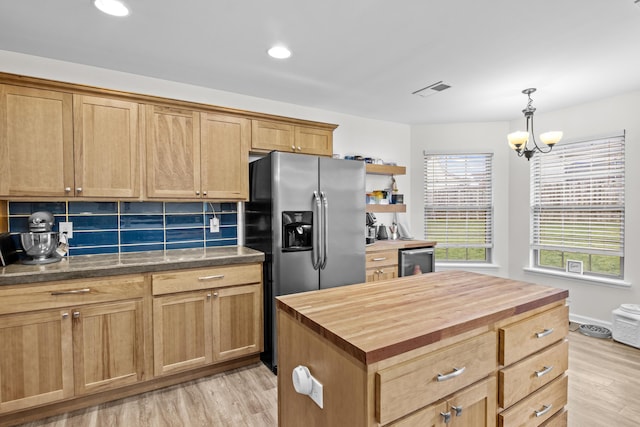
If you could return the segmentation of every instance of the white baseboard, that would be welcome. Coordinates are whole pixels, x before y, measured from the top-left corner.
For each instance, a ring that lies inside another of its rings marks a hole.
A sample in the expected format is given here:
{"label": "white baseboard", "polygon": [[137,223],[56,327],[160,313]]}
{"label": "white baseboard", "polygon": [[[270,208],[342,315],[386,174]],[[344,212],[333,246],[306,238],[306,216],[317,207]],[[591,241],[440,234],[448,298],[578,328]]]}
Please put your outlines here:
{"label": "white baseboard", "polygon": [[611,330],[613,325],[611,321],[604,321],[584,316],[573,314],[570,313],[569,317],[570,321],[581,324],[595,325],[607,328]]}

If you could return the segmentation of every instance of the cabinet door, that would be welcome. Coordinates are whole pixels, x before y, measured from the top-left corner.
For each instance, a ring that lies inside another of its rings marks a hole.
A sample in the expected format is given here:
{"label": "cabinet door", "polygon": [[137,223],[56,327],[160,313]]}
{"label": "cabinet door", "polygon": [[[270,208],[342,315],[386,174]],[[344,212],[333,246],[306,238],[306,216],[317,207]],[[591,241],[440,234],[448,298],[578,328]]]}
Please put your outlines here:
{"label": "cabinet door", "polygon": [[295,140],[296,152],[327,156],[332,156],[333,152],[333,147],[332,142],[333,134],[332,130],[312,128],[313,127],[295,126]]}
{"label": "cabinet door", "polygon": [[200,181],[200,113],[189,110],[183,110],[175,108],[146,105],[146,195],[151,198],[194,198],[199,196],[201,186]]}
{"label": "cabinet door", "polygon": [[74,392],[73,375],[72,330],[70,312],[63,310],[50,310],[35,313],[7,315],[0,317],[0,342],[2,346],[0,353],[0,413],[8,412],[51,402],[73,396]]}
{"label": "cabinet door", "polygon": [[154,357],[154,375],[162,375],[205,365],[212,362],[212,346],[211,291],[195,291],[155,297],[153,303]]}
{"label": "cabinet door", "polygon": [[119,100],[78,95],[74,95],[74,151],[76,196],[87,197],[126,198],[138,197],[140,192],[139,161],[138,104]]}
{"label": "cabinet door", "polygon": [[142,380],[144,357],[142,306],[141,300],[126,301],[89,306],[72,310],[73,322],[74,367],[75,389],[77,395],[106,390],[131,384]]}
{"label": "cabinet door", "polygon": [[262,284],[256,284],[218,289],[214,290],[213,309],[213,319],[214,325],[213,338],[214,360],[218,361],[260,352],[263,350],[262,337]]}
{"label": "cabinet door", "polygon": [[251,147],[253,150],[265,152],[273,151],[292,152],[296,151],[294,143],[295,135],[293,126],[288,124],[268,121],[252,120]]}
{"label": "cabinet door", "polygon": [[248,147],[251,129],[249,120],[236,117],[217,114],[203,113],[201,128],[201,169],[202,191],[203,197],[211,199],[236,200],[248,200]]}
{"label": "cabinet door", "polygon": [[0,196],[67,196],[73,187],[73,137],[72,94],[5,85],[0,85],[0,160]]}
{"label": "cabinet door", "polygon": [[448,410],[451,415],[450,427],[495,427],[496,423],[496,378],[492,376],[455,394],[447,400]]}

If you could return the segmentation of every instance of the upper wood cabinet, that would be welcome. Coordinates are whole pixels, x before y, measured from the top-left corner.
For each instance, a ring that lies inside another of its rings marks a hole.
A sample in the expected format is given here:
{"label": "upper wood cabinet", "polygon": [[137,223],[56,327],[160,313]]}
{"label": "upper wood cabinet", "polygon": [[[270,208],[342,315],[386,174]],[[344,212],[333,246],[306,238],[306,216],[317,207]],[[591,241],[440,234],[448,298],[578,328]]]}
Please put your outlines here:
{"label": "upper wood cabinet", "polygon": [[248,152],[251,130],[250,120],[238,117],[209,113],[202,113],[201,120],[201,168],[202,194],[204,198],[230,200],[248,200]]}
{"label": "upper wood cabinet", "polygon": [[73,155],[73,132],[72,95],[68,93],[6,85],[0,85],[0,196],[13,197],[66,196],[65,188],[74,188]]}
{"label": "upper wood cabinet", "polygon": [[153,198],[196,198],[201,189],[200,164],[200,113],[192,110],[146,105],[146,196]]}
{"label": "upper wood cabinet", "polygon": [[74,94],[74,151],[75,173],[75,195],[83,197],[134,198],[140,196],[140,170],[139,163],[140,139],[138,133],[138,104],[133,102]]}
{"label": "upper wood cabinet", "polygon": [[317,128],[263,120],[252,120],[252,128],[251,147],[252,151],[261,152],[279,151],[330,156],[333,154],[333,129]]}
{"label": "upper wood cabinet", "polygon": [[147,140],[147,198],[195,198],[233,200],[246,200],[248,196],[248,148],[250,136],[250,120],[239,117],[150,105],[146,106]]}

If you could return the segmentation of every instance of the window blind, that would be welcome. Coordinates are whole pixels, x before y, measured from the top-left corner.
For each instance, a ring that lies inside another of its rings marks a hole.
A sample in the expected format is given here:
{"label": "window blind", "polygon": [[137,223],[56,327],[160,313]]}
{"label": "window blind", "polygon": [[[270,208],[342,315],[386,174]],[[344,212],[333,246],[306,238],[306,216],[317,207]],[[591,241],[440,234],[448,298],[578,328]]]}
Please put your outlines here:
{"label": "window blind", "polygon": [[625,178],[624,133],[618,135],[570,143],[558,144],[551,153],[534,156],[531,162],[531,249],[559,250],[600,255],[624,256],[625,186]]}
{"label": "window blind", "polygon": [[464,247],[469,248],[491,248],[493,244],[492,167],[492,154],[424,154],[424,202],[424,219],[425,235],[428,240],[438,241],[438,248]]}

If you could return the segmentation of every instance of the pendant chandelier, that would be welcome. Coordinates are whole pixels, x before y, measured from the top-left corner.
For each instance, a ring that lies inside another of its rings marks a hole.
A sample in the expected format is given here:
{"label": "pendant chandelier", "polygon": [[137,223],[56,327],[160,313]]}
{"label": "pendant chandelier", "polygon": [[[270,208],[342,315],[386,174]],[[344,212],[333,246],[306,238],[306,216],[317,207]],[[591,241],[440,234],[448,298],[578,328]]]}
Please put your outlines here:
{"label": "pendant chandelier", "polygon": [[[515,150],[519,157],[524,156],[528,160],[533,156],[535,152],[546,153],[550,152],[555,144],[560,141],[563,135],[562,131],[551,131],[540,134],[540,140],[547,148],[541,148],[535,140],[533,119],[534,113],[536,109],[532,106],[532,101],[531,94],[537,90],[534,88],[529,88],[521,91],[528,96],[528,102],[526,107],[522,111],[524,114],[526,122],[526,131],[518,131],[508,134],[507,136],[510,147]],[[528,143],[530,139],[532,142],[532,146],[530,149]]]}

